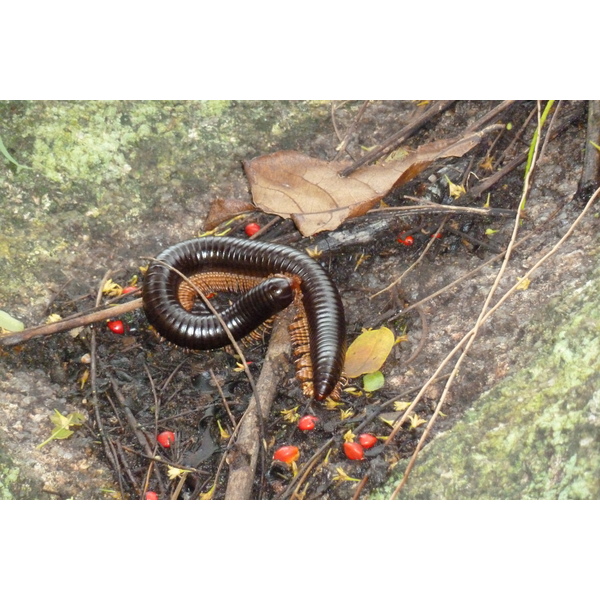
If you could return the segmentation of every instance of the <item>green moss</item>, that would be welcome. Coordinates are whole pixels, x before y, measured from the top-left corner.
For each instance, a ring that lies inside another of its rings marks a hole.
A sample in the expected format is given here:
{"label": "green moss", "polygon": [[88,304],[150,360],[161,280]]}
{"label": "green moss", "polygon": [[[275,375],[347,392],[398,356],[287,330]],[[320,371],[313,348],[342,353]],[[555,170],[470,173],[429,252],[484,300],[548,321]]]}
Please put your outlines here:
{"label": "green moss", "polygon": [[[532,327],[529,336],[535,342],[534,353],[524,367],[481,398],[454,428],[435,439],[426,447],[400,497],[414,499],[595,499],[600,497],[600,308],[597,299],[600,295],[600,268],[585,285],[553,303]],[[390,496],[406,466],[406,461],[397,466],[398,475],[384,488],[374,494],[373,498],[385,498]]]}
{"label": "green moss", "polygon": [[27,499],[43,498],[40,485],[34,483],[23,477],[20,470],[6,454],[0,449],[0,500]]}
{"label": "green moss", "polygon": [[325,127],[329,118],[327,106],[303,102],[243,102],[221,101],[193,102],[156,101],[12,102],[0,101],[1,136],[7,148],[17,161],[34,168],[17,172],[13,165],[0,156],[0,281],[0,305],[27,289],[28,297],[41,299],[52,268],[60,275],[60,268],[69,263],[78,252],[86,250],[85,238],[125,241],[157,220],[157,212],[173,205],[172,214],[197,213],[234,180],[242,180],[241,161],[278,149],[287,148],[301,149],[306,140]]}

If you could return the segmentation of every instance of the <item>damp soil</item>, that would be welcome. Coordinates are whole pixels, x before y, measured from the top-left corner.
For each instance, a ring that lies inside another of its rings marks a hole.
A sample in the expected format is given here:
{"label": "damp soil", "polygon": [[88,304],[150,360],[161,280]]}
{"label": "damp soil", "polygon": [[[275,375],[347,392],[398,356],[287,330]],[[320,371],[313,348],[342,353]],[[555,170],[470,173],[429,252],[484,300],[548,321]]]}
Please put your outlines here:
{"label": "damp soil", "polygon": [[[0,109],[12,129],[4,143],[18,162],[34,168],[18,171],[8,163],[2,164],[2,273],[1,308],[32,327],[54,313],[64,316],[93,307],[101,280],[107,275],[122,286],[141,280],[146,259],[172,244],[199,235],[213,198],[250,198],[239,162],[280,149],[294,149],[318,158],[333,160],[339,144],[328,103],[113,103],[2,103]],[[142,310],[124,315],[125,335],[115,335],[102,323],[73,335],[61,334],[0,350],[0,426],[4,497],[39,498],[142,498],[149,488],[163,498],[223,498],[228,470],[224,452],[251,396],[251,389],[232,352],[192,353],[162,342],[151,332]],[[264,424],[268,451],[260,458],[252,498],[350,499],[366,475],[361,497],[384,485],[412,454],[441,393],[444,380],[432,384],[416,412],[422,423],[406,424],[393,443],[368,449],[362,462],[348,460],[341,449],[344,433],[369,432],[384,440],[399,413],[393,402],[409,402],[450,350],[474,324],[500,263],[483,267],[465,281],[413,311],[410,306],[476,268],[508,246],[513,219],[453,215],[423,260],[390,292],[371,297],[401,275],[417,259],[443,220],[439,215],[402,218],[389,213],[372,213],[346,222],[339,230],[302,240],[290,222],[278,221],[261,239],[321,251],[318,258],[337,284],[345,305],[349,341],[365,327],[388,326],[400,339],[383,368],[385,387],[368,394],[361,392],[361,379],[351,381],[355,393],[343,392],[340,406],[318,404],[303,396],[291,363]],[[450,392],[429,439],[452,430],[481,396],[519,368],[528,355],[528,331],[546,306],[586,283],[597,261],[597,214],[593,214],[537,273],[533,281],[485,325]],[[563,102],[556,118],[565,127],[544,149],[536,170],[519,236],[532,235],[515,250],[496,296],[500,297],[533,263],[556,243],[581,211],[583,201],[577,194],[585,152],[586,102]],[[449,196],[448,179],[469,189],[527,149],[533,132],[536,102],[516,102],[498,118],[513,127],[487,139],[465,157],[435,164],[384,200],[389,206],[407,204],[406,195],[447,204],[463,202]],[[420,108],[413,102],[372,102],[353,131],[346,151],[355,159],[409,122]],[[460,101],[406,141],[407,147],[457,135],[498,103]],[[516,209],[523,190],[523,164],[480,197],[468,200],[474,205]],[[300,447],[299,468],[319,454],[309,477],[297,487],[290,467],[271,460],[273,449],[284,444]],[[87,421],[68,438],[36,447],[51,435],[53,411],[84,413]],[[342,134],[353,125],[362,102],[335,105],[335,125]],[[243,348],[254,375],[259,375],[269,335]],[[272,216],[255,213],[236,223],[229,235],[244,236],[243,226],[250,220],[266,225]],[[319,417],[312,432],[299,432],[295,419],[305,413]],[[169,449],[155,444],[158,431],[175,431],[176,441]],[[95,389],[86,362],[93,342],[96,356]],[[189,471],[170,478],[169,466]],[[398,242],[412,236],[412,246]]]}

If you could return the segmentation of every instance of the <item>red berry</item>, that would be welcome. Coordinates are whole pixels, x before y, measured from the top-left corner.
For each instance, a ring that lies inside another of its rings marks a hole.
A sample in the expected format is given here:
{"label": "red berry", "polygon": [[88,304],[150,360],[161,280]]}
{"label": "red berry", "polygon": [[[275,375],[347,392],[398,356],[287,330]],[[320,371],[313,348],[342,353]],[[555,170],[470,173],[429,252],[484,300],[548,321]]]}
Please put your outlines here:
{"label": "red berry", "polygon": [[138,288],[134,286],[128,286],[124,288],[123,287],[121,294],[125,294],[132,293],[138,291]]}
{"label": "red berry", "polygon": [[160,445],[165,448],[169,448],[175,441],[175,434],[170,431],[164,431],[157,436],[157,440]]}
{"label": "red berry", "polygon": [[282,446],[275,452],[273,457],[274,459],[288,464],[294,462],[298,459],[300,454],[299,449],[295,446]]}
{"label": "red berry", "polygon": [[259,224],[255,222],[251,222],[245,226],[245,232],[248,237],[250,237],[258,232],[261,228]]}
{"label": "red berry", "polygon": [[158,495],[156,492],[152,491],[147,491],[146,494],[145,499],[148,500],[158,500]]}
{"label": "red berry", "polygon": [[413,236],[409,235],[405,237],[403,241],[403,244],[407,246],[413,245],[414,241],[414,240]]}
{"label": "red berry", "polygon": [[317,421],[318,421],[318,417],[311,415],[304,415],[298,422],[298,428],[303,431],[310,431],[314,429]]}
{"label": "red berry", "polygon": [[444,236],[440,233],[436,233],[429,236],[432,238],[438,239],[442,239],[443,237]]}
{"label": "red berry", "polygon": [[364,450],[362,446],[358,443],[354,442],[345,442],[343,445],[343,449],[345,453],[346,457],[352,460],[362,460],[364,457]]}
{"label": "red berry", "polygon": [[367,433],[359,435],[358,439],[359,443],[363,448],[368,449],[373,447],[377,443],[377,439],[374,435]]}
{"label": "red berry", "polygon": [[108,321],[107,324],[109,328],[113,333],[121,335],[124,333],[125,329],[124,323],[120,320],[116,320],[112,321]]}

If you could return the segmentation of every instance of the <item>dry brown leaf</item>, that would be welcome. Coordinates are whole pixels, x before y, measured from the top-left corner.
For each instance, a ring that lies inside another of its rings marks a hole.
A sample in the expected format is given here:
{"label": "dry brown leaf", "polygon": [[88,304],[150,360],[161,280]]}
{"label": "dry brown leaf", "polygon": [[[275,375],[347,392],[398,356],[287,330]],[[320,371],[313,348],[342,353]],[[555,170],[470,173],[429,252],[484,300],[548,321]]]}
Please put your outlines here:
{"label": "dry brown leaf", "polygon": [[265,212],[279,215],[284,218],[292,218],[303,236],[310,236],[325,230],[334,230],[347,219],[364,214],[392,189],[407,182],[437,158],[463,155],[477,144],[484,134],[485,130],[460,139],[440,140],[420,147],[400,160],[395,160],[361,168],[346,178],[342,178],[337,174],[351,163],[345,162],[327,162],[293,151],[281,151],[244,162],[244,168],[251,187],[254,205]]}
{"label": "dry brown leaf", "polygon": [[203,226],[207,230],[211,230],[223,222],[233,217],[246,212],[255,211],[256,207],[249,202],[235,199],[228,199],[216,198],[211,204],[208,215]]}

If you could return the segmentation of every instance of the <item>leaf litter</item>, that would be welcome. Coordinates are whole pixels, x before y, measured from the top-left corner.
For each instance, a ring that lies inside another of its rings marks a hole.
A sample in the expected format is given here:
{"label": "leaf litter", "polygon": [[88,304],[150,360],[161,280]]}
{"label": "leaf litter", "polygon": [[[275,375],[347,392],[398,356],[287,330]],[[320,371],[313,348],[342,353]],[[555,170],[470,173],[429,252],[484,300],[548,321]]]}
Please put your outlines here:
{"label": "leaf litter", "polygon": [[408,182],[437,159],[462,156],[477,145],[487,131],[499,128],[496,124],[479,132],[470,134],[465,137],[440,140],[423,145],[400,160],[390,160],[358,169],[343,179],[338,173],[352,164],[347,161],[329,162],[311,157],[297,151],[280,151],[244,162],[244,170],[249,181],[255,206],[265,212],[292,219],[303,236],[311,236],[323,231],[334,231],[347,219],[363,215],[392,190]]}

